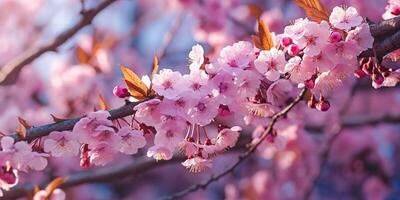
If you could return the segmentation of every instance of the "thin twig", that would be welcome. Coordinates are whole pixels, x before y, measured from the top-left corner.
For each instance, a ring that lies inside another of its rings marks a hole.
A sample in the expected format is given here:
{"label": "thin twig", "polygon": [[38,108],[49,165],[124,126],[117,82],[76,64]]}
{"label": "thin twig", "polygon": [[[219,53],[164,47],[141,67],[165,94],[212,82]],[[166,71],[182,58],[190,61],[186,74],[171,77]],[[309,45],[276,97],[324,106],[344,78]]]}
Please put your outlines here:
{"label": "thin twig", "polygon": [[6,85],[15,83],[18,77],[19,73],[23,67],[32,62],[43,54],[50,51],[56,51],[59,46],[60,46],[76,34],[80,30],[84,27],[90,24],[96,15],[113,3],[118,0],[105,0],[93,9],[89,10],[85,10],[80,21],[72,27],[59,35],[54,39],[47,43],[41,46],[31,48],[21,54],[10,61],[0,69],[0,85]]}
{"label": "thin twig", "polygon": [[252,144],[248,150],[244,153],[239,156],[237,161],[224,171],[219,174],[215,176],[211,176],[208,180],[203,183],[195,184],[191,186],[186,189],[172,195],[161,198],[166,200],[175,199],[179,199],[192,192],[196,191],[200,189],[205,189],[207,186],[234,171],[241,163],[252,155],[260,144],[261,144],[269,133],[273,128],[278,119],[285,115],[297,104],[301,101],[305,94],[306,90],[307,89],[303,89],[297,97],[287,106],[284,109],[272,116],[271,120],[268,125],[266,129],[263,133],[258,139],[256,143]]}

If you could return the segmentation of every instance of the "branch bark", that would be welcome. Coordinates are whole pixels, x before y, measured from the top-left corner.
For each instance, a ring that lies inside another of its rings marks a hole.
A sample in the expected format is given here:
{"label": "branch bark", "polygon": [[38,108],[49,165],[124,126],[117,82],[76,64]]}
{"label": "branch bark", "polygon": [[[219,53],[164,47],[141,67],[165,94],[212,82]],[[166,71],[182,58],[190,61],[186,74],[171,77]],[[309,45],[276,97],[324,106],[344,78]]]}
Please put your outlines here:
{"label": "branch bark", "polygon": [[105,0],[94,8],[86,11],[82,14],[82,18],[79,22],[69,29],[62,33],[54,39],[47,43],[41,46],[29,49],[10,61],[0,69],[0,85],[7,85],[15,83],[17,81],[19,73],[23,67],[32,62],[43,54],[50,51],[56,51],[56,49],[76,34],[80,30],[84,27],[90,24],[96,15],[113,3],[118,0]]}

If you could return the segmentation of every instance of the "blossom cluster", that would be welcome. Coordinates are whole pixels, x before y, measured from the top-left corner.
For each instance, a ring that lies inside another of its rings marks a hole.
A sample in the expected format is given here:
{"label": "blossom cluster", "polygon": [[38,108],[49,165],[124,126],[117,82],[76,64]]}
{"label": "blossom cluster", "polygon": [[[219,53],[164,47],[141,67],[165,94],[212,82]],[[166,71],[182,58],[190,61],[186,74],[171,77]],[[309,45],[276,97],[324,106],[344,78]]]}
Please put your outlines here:
{"label": "blossom cluster", "polygon": [[[182,165],[194,172],[201,172],[211,167],[213,157],[235,146],[239,138],[242,124],[251,125],[260,125],[264,119],[273,115],[291,99],[297,88],[308,88],[312,94],[307,105],[321,111],[327,111],[330,105],[326,98],[329,91],[340,86],[357,69],[358,63],[357,57],[362,51],[372,48],[373,40],[368,25],[352,6],[348,8],[335,7],[328,21],[315,22],[308,19],[298,19],[291,25],[287,26],[282,34],[273,34],[271,49],[261,49],[244,40],[223,48],[218,57],[212,60],[205,56],[203,46],[195,45],[189,55],[189,73],[185,74],[169,69],[163,69],[152,78],[151,87],[156,93],[155,98],[142,102],[134,108],[135,112],[133,119],[137,126],[127,123],[122,126],[116,121],[110,120],[110,114],[106,111],[91,112],[76,123],[72,131],[54,131],[47,136],[30,144],[24,141],[16,142],[10,137],[2,137],[1,142],[2,149],[0,158],[2,169],[0,177],[1,189],[7,189],[18,183],[18,170],[23,171],[30,169],[43,170],[47,163],[46,157],[76,156],[80,155],[82,167],[86,168],[92,165],[104,165],[112,161],[118,153],[132,155],[149,143],[143,135],[147,133],[154,133],[154,145],[147,149],[147,156],[160,160],[172,159],[174,152],[179,149],[186,157]],[[237,124],[230,126],[220,125],[217,119],[227,117],[241,119]],[[127,89],[118,87],[113,91],[118,97],[128,98]],[[268,139],[273,142],[276,135],[274,132]],[[218,124],[218,130],[212,129]]]}

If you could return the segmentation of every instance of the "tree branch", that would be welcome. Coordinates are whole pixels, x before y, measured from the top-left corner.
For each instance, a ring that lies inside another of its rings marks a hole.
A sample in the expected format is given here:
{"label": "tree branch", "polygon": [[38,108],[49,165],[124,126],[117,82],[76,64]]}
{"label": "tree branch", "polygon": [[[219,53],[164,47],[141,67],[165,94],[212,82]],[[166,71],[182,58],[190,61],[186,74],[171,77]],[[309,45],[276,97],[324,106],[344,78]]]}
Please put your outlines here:
{"label": "tree branch", "polygon": [[105,0],[96,7],[90,10],[86,10],[82,15],[82,19],[76,24],[72,27],[61,34],[51,41],[43,45],[38,47],[34,47],[29,49],[13,59],[3,66],[0,70],[0,85],[7,85],[15,83],[18,77],[19,73],[23,67],[32,62],[43,54],[49,51],[54,51],[60,46],[73,36],[80,30],[87,25],[91,24],[92,21],[96,15],[117,0]]}
{"label": "tree branch", "polygon": [[252,155],[260,144],[262,143],[268,134],[272,131],[273,127],[279,118],[286,115],[294,106],[300,102],[305,95],[306,89],[302,89],[300,93],[292,102],[279,112],[272,116],[272,118],[263,134],[259,137],[257,142],[251,145],[251,147],[244,153],[239,156],[237,161],[233,164],[227,169],[219,174],[215,176],[211,176],[208,180],[203,183],[196,184],[191,186],[186,189],[174,194],[170,196],[167,196],[161,199],[169,200],[172,199],[179,199],[192,192],[196,191],[200,189],[205,189],[209,185],[234,171],[241,163]]}
{"label": "tree branch", "polygon": [[[24,140],[31,141],[37,138],[39,138],[47,135],[54,131],[61,131],[72,130],[74,126],[81,118],[85,117],[86,116],[83,116],[71,119],[70,119],[56,123],[49,124],[37,127],[34,127],[27,130],[27,133],[25,138],[21,138],[17,133],[13,133],[11,136],[17,140]],[[121,118],[132,115],[134,112],[133,108],[140,103],[144,102],[142,101],[138,101],[140,102],[129,102],[123,106],[120,107],[109,111],[110,115],[111,115],[110,120],[112,120]]]}

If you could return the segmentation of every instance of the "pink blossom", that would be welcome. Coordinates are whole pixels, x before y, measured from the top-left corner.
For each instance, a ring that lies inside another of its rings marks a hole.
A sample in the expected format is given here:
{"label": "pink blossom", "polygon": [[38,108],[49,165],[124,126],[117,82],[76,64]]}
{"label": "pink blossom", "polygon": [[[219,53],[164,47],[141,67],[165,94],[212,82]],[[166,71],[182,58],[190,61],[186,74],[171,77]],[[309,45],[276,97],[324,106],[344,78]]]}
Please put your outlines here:
{"label": "pink blossom", "polygon": [[324,46],[328,43],[329,36],[330,32],[330,28],[328,23],[324,21],[323,21],[319,24],[315,22],[310,22],[306,23],[304,27],[305,31],[302,38],[301,38],[295,43],[301,48],[305,48],[304,50],[304,54],[310,56],[315,56],[319,54]]}
{"label": "pink blossom", "polygon": [[345,11],[343,8],[339,7],[335,7],[332,12],[329,18],[329,22],[335,27],[339,29],[345,30],[349,30],[353,27],[360,25],[363,19],[362,18],[354,7],[348,7]]}
{"label": "pink blossom", "polygon": [[172,158],[173,154],[172,149],[171,151],[168,147],[160,146],[155,146],[157,145],[150,147],[147,152],[147,157],[152,157],[157,160],[170,160]]}
{"label": "pink blossom", "polygon": [[221,104],[227,104],[231,103],[234,96],[236,95],[237,91],[237,86],[233,84],[234,78],[230,73],[224,72],[220,72],[210,80],[210,82],[208,86],[210,89],[213,96]]}
{"label": "pink blossom", "polygon": [[261,51],[258,57],[254,62],[256,69],[261,73],[265,75],[267,79],[271,81],[275,81],[279,79],[280,73],[284,73],[284,69],[286,62],[284,52],[275,48],[273,48],[268,51],[262,50],[264,51]]}
{"label": "pink blossom", "polygon": [[113,146],[112,146],[106,142],[102,142],[102,143],[97,144],[94,148],[90,149],[89,153],[90,163],[95,165],[102,166],[103,166],[115,159],[115,156],[117,152],[116,148]]}
{"label": "pink blossom", "polygon": [[246,98],[255,96],[259,88],[261,82],[261,78],[262,78],[259,74],[250,70],[244,70],[244,71],[238,74],[234,82],[238,87],[238,95],[243,98]]}
{"label": "pink blossom", "polygon": [[210,159],[207,159],[197,156],[196,157],[190,158],[186,160],[182,163],[182,165],[190,170],[190,172],[198,173],[201,172],[205,171],[210,168],[212,167],[212,163]]}
{"label": "pink blossom", "polygon": [[194,95],[203,96],[208,94],[208,89],[206,86],[208,82],[209,79],[206,73],[202,70],[197,70],[199,71],[193,71],[189,74],[184,75],[183,77],[186,81],[186,84],[183,86],[187,88],[188,89],[184,89],[191,93],[191,95]]}
{"label": "pink blossom", "polygon": [[136,154],[139,148],[143,148],[146,144],[146,140],[141,131],[137,130],[132,130],[129,126],[125,126],[120,129],[117,133],[121,138],[121,147],[119,151],[125,154],[132,155],[132,154]]}
{"label": "pink blossom", "polygon": [[291,58],[285,66],[285,72],[288,72],[290,75],[290,80],[294,81],[296,83],[301,83],[311,78],[314,73],[315,75],[316,70],[316,66],[314,65],[312,65],[302,64],[302,60],[300,57],[296,56],[292,58]]}
{"label": "pink blossom", "polygon": [[381,200],[385,199],[388,195],[390,191],[388,187],[380,178],[374,176],[372,177],[367,179],[364,184],[363,187],[363,191],[367,200]]}
{"label": "pink blossom", "polygon": [[186,121],[182,120],[177,117],[170,117],[170,115],[168,121],[164,122],[163,122],[161,126],[156,127],[157,131],[157,133],[155,136],[154,140],[154,144],[160,146],[167,146],[171,148],[175,147],[184,139],[183,132],[187,130],[187,126]]}
{"label": "pink blossom", "polygon": [[349,63],[356,65],[356,59],[357,55],[361,52],[360,48],[357,43],[353,40],[350,40],[346,42],[342,41],[342,42],[328,44],[323,50],[330,58],[335,64],[351,64]]}
{"label": "pink blossom", "polygon": [[231,148],[235,146],[240,134],[240,133],[238,132],[242,130],[241,127],[236,126],[231,128],[230,129],[226,128],[220,131],[214,141],[215,144],[217,149],[220,151],[221,151],[227,148]]}
{"label": "pink blossom", "polygon": [[243,69],[247,67],[251,60],[254,55],[253,49],[253,45],[251,43],[244,41],[239,41],[231,46],[227,46],[221,50],[220,55],[219,62],[222,63],[227,66],[233,68],[239,68]]}
{"label": "pink blossom", "polygon": [[329,58],[333,55],[330,55],[323,51],[320,52],[320,53],[314,56],[305,55],[303,58],[302,66],[305,68],[311,69],[315,69],[317,68],[319,72],[325,72],[331,70],[335,65],[331,60],[331,58]]}
{"label": "pink blossom", "polygon": [[284,30],[284,33],[293,39],[294,43],[296,43],[304,36],[305,30],[305,25],[309,23],[309,20],[307,19],[296,19],[293,25],[286,26]]}
{"label": "pink blossom", "polygon": [[57,188],[52,192],[51,196],[48,196],[48,194],[46,190],[41,190],[34,194],[33,200],[64,200],[66,199],[66,195],[64,191],[58,188]]}
{"label": "pink blossom", "polygon": [[284,79],[280,79],[272,84],[268,89],[267,92],[267,100],[273,105],[279,106],[280,105],[284,105],[289,96],[289,94],[292,90],[293,89],[293,85],[288,80]]}
{"label": "pink blossom", "polygon": [[198,71],[203,63],[204,63],[204,51],[201,45],[197,44],[193,46],[192,49],[189,54],[189,59],[190,63],[189,67],[191,72]]}
{"label": "pink blossom", "polygon": [[44,140],[44,151],[49,153],[53,156],[55,157],[66,156],[74,156],[78,155],[80,146],[79,142],[75,140],[75,139],[70,131],[63,131],[61,132],[55,131],[50,133],[48,137]]}
{"label": "pink blossom", "polygon": [[164,69],[160,70],[159,74],[154,75],[154,77],[152,81],[153,87],[153,88],[159,95],[163,96],[168,99],[177,99],[180,93],[182,92],[181,89],[185,85],[184,81],[180,72],[169,70],[171,69]]}
{"label": "pink blossom", "polygon": [[185,156],[188,157],[192,157],[196,155],[194,154],[197,154],[199,149],[197,145],[195,143],[191,142],[190,142],[186,139],[182,141],[181,141],[179,145],[179,150],[184,153]]}
{"label": "pink blossom", "polygon": [[189,109],[188,114],[190,118],[189,121],[193,124],[198,124],[202,126],[204,126],[210,123],[216,117],[218,113],[218,109],[219,105],[216,103],[214,98],[205,97],[205,98],[196,99],[193,107]]}
{"label": "pink blossom", "polygon": [[361,47],[360,50],[363,51],[373,47],[374,39],[371,34],[370,31],[369,25],[366,23],[364,23],[362,24],[354,29],[354,30],[349,31],[349,32],[346,38],[346,41],[351,40],[355,40],[360,47]]}
{"label": "pink blossom", "polygon": [[135,119],[140,122],[142,123],[149,124],[155,124],[159,123],[160,120],[158,119],[161,117],[160,108],[161,101],[158,99],[152,99],[141,103],[134,107],[135,113]]}

